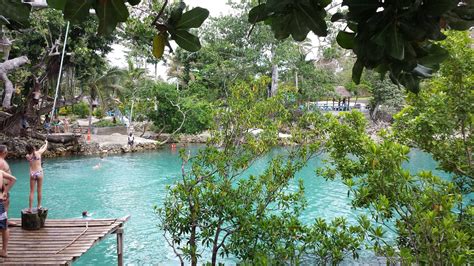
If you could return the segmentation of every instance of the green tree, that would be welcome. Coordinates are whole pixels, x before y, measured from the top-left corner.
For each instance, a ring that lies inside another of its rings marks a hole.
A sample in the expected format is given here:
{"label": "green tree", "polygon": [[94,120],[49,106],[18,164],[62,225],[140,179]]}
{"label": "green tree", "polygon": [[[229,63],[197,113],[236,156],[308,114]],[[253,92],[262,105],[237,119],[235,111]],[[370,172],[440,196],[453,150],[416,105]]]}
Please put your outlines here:
{"label": "green tree", "polygon": [[[472,47],[473,43],[467,32],[458,32],[450,31],[445,34],[449,37],[439,44],[449,51],[450,56],[442,65],[438,75],[424,85],[423,91],[418,96],[412,95],[408,98],[408,106],[397,115],[394,127],[400,141],[428,152],[440,163],[440,168],[454,175],[454,179],[464,195],[472,192],[474,173],[473,147],[474,143],[474,54]],[[459,205],[460,211],[463,212],[463,206]]]}
{"label": "green tree", "polygon": [[[295,96],[282,88],[275,97],[266,98],[268,80],[263,79],[252,83],[238,83],[233,88],[224,108],[218,109],[215,115],[215,124],[208,144],[194,156],[181,152],[183,163],[181,180],[171,187],[163,207],[157,209],[161,227],[165,232],[165,237],[183,265],[187,261],[196,266],[203,250],[209,250],[211,257],[211,264],[216,266],[218,254],[226,258],[231,254],[248,263],[261,263],[266,260],[280,262],[298,263],[302,256],[312,254],[322,263],[338,263],[349,253],[356,257],[364,237],[361,228],[356,226],[349,226],[345,220],[339,218],[329,223],[319,219],[311,226],[304,225],[298,218],[304,207],[303,190],[301,181],[296,192],[287,192],[289,183],[309,159],[319,154],[321,146],[320,138],[325,134],[326,117],[319,115],[304,115],[298,124],[303,127],[311,125],[316,129],[311,132],[303,132],[295,126],[292,132],[295,141],[303,145],[295,146],[288,154],[275,156],[269,163],[267,169],[260,174],[245,177],[245,171],[257,160],[267,153],[278,144],[277,138],[279,128],[293,119],[286,100]],[[256,128],[262,129],[260,133],[254,134]]]}
{"label": "green tree", "polygon": [[91,129],[92,121],[92,113],[94,108],[98,105],[100,99],[100,106],[99,108],[103,109],[111,105],[115,105],[117,97],[124,89],[120,84],[123,79],[125,73],[121,70],[117,68],[109,68],[103,75],[99,76],[93,76],[87,81],[89,106],[89,130]]}
{"label": "green tree", "polygon": [[[12,101],[17,107],[9,110],[13,115],[0,126],[7,134],[19,134],[21,113],[25,112],[30,125],[37,125],[40,116],[51,112],[59,72],[60,52],[63,45],[66,25],[59,12],[51,9],[44,9],[32,12],[29,21],[31,27],[28,33],[20,31],[11,31],[3,33],[11,39],[14,39],[9,55],[13,57],[27,56],[31,63],[13,74],[11,79],[15,87],[20,88],[20,93],[13,95]],[[105,37],[96,35],[95,30],[97,23],[93,18],[89,18],[85,21],[70,27],[63,71],[56,107],[59,108],[77,103],[87,91],[87,87],[82,85],[93,76],[100,76],[106,68],[107,63],[105,56],[112,50],[111,45],[115,38],[114,34]]]}
{"label": "green tree", "polygon": [[205,87],[209,92],[217,91],[217,97],[222,98],[229,94],[229,89],[236,80],[251,80],[259,76],[272,76],[272,82],[269,89],[269,96],[276,88],[279,80],[294,80],[294,71],[300,56],[298,45],[288,41],[276,41],[267,27],[257,26],[253,28],[247,21],[248,4],[233,4],[235,14],[213,18],[199,30],[203,45],[202,49],[195,53],[191,53],[177,49],[170,68],[169,76],[178,77],[184,86],[197,83]]}
{"label": "green tree", "polygon": [[136,96],[143,100],[137,103],[136,108],[142,112],[147,118],[151,120],[158,129],[159,132],[176,133],[185,133],[192,134],[199,133],[209,128],[212,118],[212,107],[210,103],[193,95],[189,95],[182,91],[177,90],[175,85],[162,82],[148,82]]}
{"label": "green tree", "polygon": [[[389,71],[391,80],[397,84],[402,84],[412,91],[418,92],[420,79],[429,77],[431,73],[446,56],[445,51],[432,42],[445,38],[440,29],[448,27],[460,30],[467,30],[473,25],[474,5],[473,0],[405,1],[388,1],[372,0],[368,2],[360,0],[344,0],[340,5],[348,7],[348,14],[337,13],[332,16],[331,21],[344,20],[351,31],[341,30],[337,36],[337,42],[344,48],[353,50],[358,59],[353,66],[353,80],[358,85],[364,68],[375,69],[384,75]],[[303,41],[310,31],[319,36],[326,36],[328,32],[325,18],[327,14],[325,8],[333,1],[327,0],[310,1],[304,0],[290,0],[276,1],[271,0],[259,3],[248,12],[248,19],[250,23],[264,22],[270,26],[277,39],[286,39],[291,35],[296,41]],[[207,10],[198,8],[183,13],[185,5],[181,3],[167,17],[162,17],[164,8],[155,15],[151,25],[158,33],[154,39],[154,53],[160,58],[169,39],[175,40],[180,46],[189,51],[199,51],[200,45],[199,38],[190,33],[188,29],[199,27],[209,14]],[[107,1],[92,0],[82,5],[73,0],[48,0],[49,6],[63,11],[65,18],[74,22],[82,21],[89,16],[89,9],[93,7],[100,22],[98,32],[109,35],[119,22],[123,22],[130,16],[126,4],[138,5],[140,0],[119,1],[112,5]],[[12,26],[18,25],[27,26],[30,8],[18,0],[3,3],[2,15],[8,20],[13,20]],[[164,1],[163,6],[167,5],[169,1]]]}
{"label": "green tree", "polygon": [[[380,143],[373,141],[365,132],[366,122],[361,112],[351,112],[334,119],[328,143],[329,161],[331,166],[322,171],[323,175],[330,179],[341,178],[349,188],[353,207],[367,209],[371,217],[361,216],[358,221],[364,229],[367,239],[377,254],[382,254],[394,263],[400,262],[410,264],[453,264],[460,265],[472,261],[472,238],[470,225],[473,219],[474,210],[470,205],[461,221],[455,207],[462,202],[462,196],[453,182],[434,176],[431,172],[423,171],[414,174],[402,168],[402,164],[408,162],[409,147],[399,144],[386,135]],[[391,239],[387,234],[388,230],[396,234],[396,239]]]}

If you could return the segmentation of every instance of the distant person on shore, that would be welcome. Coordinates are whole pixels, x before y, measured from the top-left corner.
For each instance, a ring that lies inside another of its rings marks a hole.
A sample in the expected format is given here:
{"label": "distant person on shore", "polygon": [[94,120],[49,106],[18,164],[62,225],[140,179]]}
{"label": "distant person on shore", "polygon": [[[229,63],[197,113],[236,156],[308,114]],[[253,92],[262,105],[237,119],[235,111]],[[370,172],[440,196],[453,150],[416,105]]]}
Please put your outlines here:
{"label": "distant person on shore", "polygon": [[61,122],[56,114],[54,117],[51,125],[52,125],[54,133],[60,133],[60,130]]}
{"label": "distant person on shore", "polygon": [[21,122],[22,134],[25,135],[26,135],[28,130],[30,127],[28,121],[27,122],[26,112],[23,112],[21,115],[20,124]]}
{"label": "distant person on shore", "polygon": [[7,252],[9,238],[8,221],[8,217],[7,212],[5,208],[4,203],[8,196],[8,194],[11,188],[16,182],[16,178],[10,174],[4,171],[0,170],[0,184],[3,184],[5,179],[8,180],[8,185],[2,186],[2,196],[0,200],[0,229],[2,236],[2,250],[0,254],[0,257],[8,257],[8,250]]}
{"label": "distant person on shore", "polygon": [[31,214],[32,208],[34,193],[34,189],[35,185],[37,186],[37,208],[39,209],[41,208],[42,192],[42,187],[44,175],[41,163],[41,155],[47,150],[48,142],[49,141],[45,140],[45,144],[38,150],[34,149],[36,148],[30,144],[27,145],[26,148],[27,153],[26,158],[29,162],[30,166],[30,185],[29,204],[29,208],[28,210]]}
{"label": "distant person on shore", "polygon": [[69,132],[69,122],[67,117],[62,120],[62,121],[64,132],[65,133]]}
{"label": "distant person on shore", "polygon": [[44,128],[47,132],[49,134],[51,130],[51,120],[48,114],[46,114],[45,117],[44,124]]}
{"label": "distant person on shore", "polygon": [[130,132],[128,138],[128,145],[132,148],[134,144],[134,136],[132,132]]}
{"label": "distant person on shore", "polygon": [[[12,174],[9,165],[6,160],[6,159],[8,152],[7,146],[3,145],[0,145],[0,171],[3,171],[9,174]],[[9,207],[10,203],[10,193],[7,193],[7,197],[4,201],[4,204],[5,212],[8,212]],[[3,183],[0,189],[0,191],[2,191],[6,188],[4,187],[9,185],[7,179],[3,179]],[[8,222],[8,225],[17,225],[13,222]]]}

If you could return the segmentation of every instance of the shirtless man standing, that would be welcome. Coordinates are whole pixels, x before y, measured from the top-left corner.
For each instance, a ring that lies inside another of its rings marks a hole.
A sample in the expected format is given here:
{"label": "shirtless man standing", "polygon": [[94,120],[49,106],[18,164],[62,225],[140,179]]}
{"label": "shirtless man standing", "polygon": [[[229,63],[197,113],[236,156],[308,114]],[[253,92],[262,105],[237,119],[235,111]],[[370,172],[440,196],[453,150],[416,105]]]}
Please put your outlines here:
{"label": "shirtless man standing", "polygon": [[5,159],[7,153],[7,149],[5,145],[0,145],[0,182],[2,190],[0,201],[0,231],[2,235],[2,250],[0,254],[0,257],[6,257],[8,253],[7,254],[7,249],[9,237],[8,224],[7,207],[9,203],[8,196],[10,190],[17,179],[10,174],[10,170],[8,164]]}
{"label": "shirtless man standing", "polygon": [[[11,175],[11,171],[9,165],[5,159],[8,153],[8,151],[7,146],[3,145],[0,145],[0,170],[5,172]],[[8,211],[10,204],[10,196],[8,192],[6,200],[4,200],[4,205],[5,211],[9,212]],[[8,185],[8,181],[5,177],[3,180],[2,188],[1,186],[0,191],[3,191],[4,187]],[[9,221],[8,224],[11,225],[15,225],[15,223]]]}

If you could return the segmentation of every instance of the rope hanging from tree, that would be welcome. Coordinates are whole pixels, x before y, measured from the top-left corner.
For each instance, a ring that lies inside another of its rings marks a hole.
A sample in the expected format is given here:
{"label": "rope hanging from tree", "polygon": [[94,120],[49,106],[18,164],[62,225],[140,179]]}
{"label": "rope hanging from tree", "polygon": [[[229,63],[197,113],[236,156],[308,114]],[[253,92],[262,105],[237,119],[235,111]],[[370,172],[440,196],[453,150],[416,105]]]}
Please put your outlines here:
{"label": "rope hanging from tree", "polygon": [[[60,65],[57,83],[56,86],[55,95],[50,117],[53,119],[57,101],[60,84],[61,80],[65,51],[67,45],[67,41],[69,29],[70,22],[68,21],[67,23],[65,36],[64,41],[64,43],[61,56]],[[47,134],[49,135],[50,133],[48,132]]]}

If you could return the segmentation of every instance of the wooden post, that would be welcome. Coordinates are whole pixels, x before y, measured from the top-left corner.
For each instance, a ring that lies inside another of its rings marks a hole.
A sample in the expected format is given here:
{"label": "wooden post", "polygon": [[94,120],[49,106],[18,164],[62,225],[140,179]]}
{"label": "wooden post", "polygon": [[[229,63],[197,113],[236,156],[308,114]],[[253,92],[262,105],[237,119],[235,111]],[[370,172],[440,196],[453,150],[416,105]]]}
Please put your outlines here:
{"label": "wooden post", "polygon": [[33,209],[32,212],[28,212],[26,208],[21,211],[21,220],[22,228],[26,230],[38,230],[43,227],[44,227],[45,221],[48,213],[48,209]]}
{"label": "wooden post", "polygon": [[117,250],[118,262],[118,266],[123,266],[123,230],[122,225],[116,230],[117,240]]}

